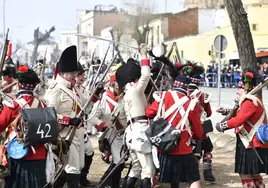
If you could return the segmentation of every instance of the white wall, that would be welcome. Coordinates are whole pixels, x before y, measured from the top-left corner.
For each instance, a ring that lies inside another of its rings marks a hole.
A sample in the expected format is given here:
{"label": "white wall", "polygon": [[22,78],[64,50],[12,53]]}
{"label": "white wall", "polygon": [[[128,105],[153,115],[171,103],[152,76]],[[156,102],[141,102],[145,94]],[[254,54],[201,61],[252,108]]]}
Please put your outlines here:
{"label": "white wall", "polygon": [[76,33],[78,32],[74,29],[69,29],[71,30],[66,30],[62,31],[61,36],[60,42],[59,49],[63,51],[65,49],[69,46],[74,45],[78,46],[77,45],[77,38]]}
{"label": "white wall", "polygon": [[[106,59],[106,61],[110,61],[113,57],[113,52],[114,48],[112,43],[105,41],[99,41],[99,55],[102,59],[104,57],[107,50],[109,46],[110,44],[110,46]],[[101,38],[107,39],[108,40],[112,40],[112,37],[109,31],[113,28],[111,27],[107,27],[109,28],[106,28],[102,30],[101,31]]]}
{"label": "white wall", "polygon": [[198,12],[198,32],[201,33],[210,31],[214,29],[214,15],[216,10],[210,9],[199,9]]}

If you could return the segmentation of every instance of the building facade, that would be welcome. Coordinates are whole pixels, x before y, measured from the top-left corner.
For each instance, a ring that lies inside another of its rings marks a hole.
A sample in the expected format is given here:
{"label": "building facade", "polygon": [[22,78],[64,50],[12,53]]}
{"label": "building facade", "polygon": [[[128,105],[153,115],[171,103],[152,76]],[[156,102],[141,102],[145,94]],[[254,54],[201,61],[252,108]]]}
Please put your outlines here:
{"label": "building facade", "polygon": [[76,45],[77,47],[77,44],[78,40],[76,34],[77,34],[77,30],[76,28],[72,28],[74,29],[65,30],[61,32],[61,36],[60,41],[59,49],[63,51],[63,50],[72,45]]}
{"label": "building facade", "polygon": [[184,11],[173,14],[168,14],[160,17],[153,20],[149,23],[150,29],[148,40],[148,45],[153,44],[153,46],[164,42],[170,40],[187,36],[196,35],[200,33],[206,32],[210,31],[214,29],[213,15],[215,11],[214,9],[202,9],[195,8],[189,9]]}
{"label": "building facade", "polygon": [[[95,10],[87,11],[86,14],[79,18],[78,31],[78,33],[92,36],[96,36],[100,37],[102,29],[109,27],[110,27],[123,20],[124,18],[124,13],[119,11],[115,9],[111,10]],[[87,37],[78,37],[78,54],[87,58],[91,58],[94,51],[98,51],[96,48],[100,47],[99,46],[95,39]],[[95,54],[95,57],[97,57],[98,54]]]}
{"label": "building facade", "polygon": [[[223,62],[227,64],[230,59],[238,58],[238,55],[236,43],[233,33],[228,14],[225,9],[220,12],[225,14],[221,20],[223,20],[221,27],[217,27],[210,31],[191,36],[179,38],[175,40],[171,40],[165,42],[170,48],[173,42],[176,42],[179,49],[180,55],[182,58],[194,61],[201,62],[206,65],[211,61],[216,60],[216,52],[214,48],[214,40],[217,35],[224,35],[227,39],[227,47],[225,51],[225,58],[223,58]],[[248,18],[253,39],[254,43],[255,51],[265,50],[268,49],[268,27],[264,18],[264,16],[268,11],[268,4],[264,3],[250,3],[245,5],[245,9],[248,14]]]}

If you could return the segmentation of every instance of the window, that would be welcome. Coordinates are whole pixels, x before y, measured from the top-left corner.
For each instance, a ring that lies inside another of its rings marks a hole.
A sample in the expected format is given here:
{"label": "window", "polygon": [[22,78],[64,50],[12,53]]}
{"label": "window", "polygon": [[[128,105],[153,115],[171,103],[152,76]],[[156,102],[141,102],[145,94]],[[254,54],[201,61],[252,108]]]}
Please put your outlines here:
{"label": "window", "polygon": [[67,36],[69,37],[66,37],[66,44],[70,44],[71,42],[71,37]]}
{"label": "window", "polygon": [[254,31],[258,31],[258,24],[252,24],[252,30]]}

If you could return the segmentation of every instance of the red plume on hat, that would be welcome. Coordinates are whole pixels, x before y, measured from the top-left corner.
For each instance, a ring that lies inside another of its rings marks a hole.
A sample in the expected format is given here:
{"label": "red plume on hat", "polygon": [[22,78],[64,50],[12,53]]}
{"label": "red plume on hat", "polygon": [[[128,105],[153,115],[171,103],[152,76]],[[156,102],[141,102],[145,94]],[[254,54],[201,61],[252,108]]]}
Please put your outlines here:
{"label": "red plume on hat", "polygon": [[18,66],[16,70],[18,74],[23,73],[29,72],[28,71],[29,69],[27,65],[20,65],[19,68]]}
{"label": "red plume on hat", "polygon": [[54,72],[54,74],[53,77],[55,81],[58,73],[58,63],[57,62]]}
{"label": "red plume on hat", "polygon": [[249,90],[247,89],[249,89],[253,78],[254,78],[254,74],[251,72],[246,72],[245,75],[245,80],[244,78],[245,86],[244,85],[245,89]]}
{"label": "red plume on hat", "polygon": [[12,43],[10,42],[8,46],[8,50],[7,55],[9,57],[11,57],[12,53]]}

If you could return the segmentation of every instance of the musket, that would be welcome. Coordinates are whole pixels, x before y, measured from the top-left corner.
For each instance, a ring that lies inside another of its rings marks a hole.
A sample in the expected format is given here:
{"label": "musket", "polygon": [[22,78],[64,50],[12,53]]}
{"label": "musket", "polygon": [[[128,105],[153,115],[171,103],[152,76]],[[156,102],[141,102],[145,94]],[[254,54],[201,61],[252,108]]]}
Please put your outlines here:
{"label": "musket", "polygon": [[[247,95],[254,95],[258,93],[260,91],[265,87],[268,86],[268,77],[263,80],[263,81],[250,91]],[[233,108],[228,114],[221,122],[221,123],[226,121],[232,118],[238,109],[239,107],[238,101],[237,101]],[[264,163],[261,158],[258,152],[253,144],[251,140],[248,140],[249,145],[250,145],[257,157],[261,163],[262,164],[264,165]],[[241,131],[241,132],[246,139],[246,135],[247,136],[245,132]]]}
{"label": "musket", "polygon": [[[93,97],[98,89],[99,85],[102,84],[103,81],[108,73],[108,72],[114,63],[117,56],[117,54],[108,66],[105,72],[102,76],[96,87],[94,89],[87,101],[86,103],[81,110],[78,115],[77,118],[81,118],[85,115],[84,113],[85,111],[88,107]],[[74,137],[77,127],[74,127],[70,133],[67,137],[66,141],[68,144],[70,146]]]}
{"label": "musket", "polygon": [[[95,48],[91,58],[91,65],[94,60],[95,54],[95,52],[96,48]],[[87,77],[87,80],[89,80],[90,76],[90,69],[89,69]],[[90,68],[90,67],[89,66],[89,68]],[[93,69],[93,71],[94,71],[94,70]]]}
{"label": "musket", "polygon": [[[100,81],[94,89],[94,90],[91,94],[86,103],[81,110],[77,116],[77,118],[81,118],[85,115],[85,111],[88,107],[92,99],[98,88],[98,87],[104,79],[109,70],[114,63],[117,56],[117,54],[115,57],[108,66],[105,72],[100,80]],[[54,180],[51,182],[46,184],[44,187],[46,187],[50,185],[53,185],[62,174],[64,171],[64,164],[60,164],[63,165],[57,169],[54,176]],[[66,144],[70,147],[71,144],[77,129],[77,127],[73,127],[69,134],[67,136],[65,140]]]}
{"label": "musket", "polygon": [[4,92],[7,88],[8,89],[13,86],[17,84],[18,82],[19,81],[15,81],[10,84],[6,86],[0,90],[0,93]]}
{"label": "musket", "polygon": [[95,77],[94,76],[93,82],[91,86],[93,89],[94,87],[96,82],[99,75],[100,71],[102,67],[105,62],[108,52],[110,48],[110,45],[109,45],[106,52],[104,57],[103,60],[99,66],[98,70]]}
{"label": "musket", "polygon": [[[164,69],[165,65],[163,63],[161,67],[161,68],[155,80],[153,82],[155,86],[156,84],[158,81],[158,80],[160,77]],[[169,59],[173,50],[175,46],[174,47],[174,42],[173,44],[167,55],[168,60]],[[152,88],[147,98],[147,101],[149,101],[149,98],[150,100],[152,94],[154,90],[154,88]],[[153,53],[152,52],[148,54],[151,55],[149,56],[155,57]]]}
{"label": "musket", "polygon": [[112,40],[107,39],[100,37],[98,37],[90,35],[81,34],[77,34],[75,35],[87,38],[93,38],[95,39],[104,41],[112,43],[116,43],[116,44],[124,46],[130,48],[137,50],[139,50],[139,47],[135,47],[121,42],[119,42]]}
{"label": "musket", "polygon": [[0,65],[0,71],[4,70],[3,69],[3,68],[7,54],[9,42],[8,37],[9,32],[9,28],[8,27],[5,40],[2,50],[1,58]]}
{"label": "musket", "polygon": [[118,162],[105,178],[106,179],[102,179],[104,180],[99,184],[97,188],[102,188],[103,186],[115,171],[121,164],[122,161],[126,159],[124,158],[128,155],[129,151],[126,151],[123,155]]}
{"label": "musket", "polygon": [[[261,90],[268,85],[268,77],[266,78],[254,88],[247,94],[249,95],[254,95],[256,94]],[[221,123],[226,121],[232,118],[238,109],[239,107],[238,103],[236,103],[232,109],[225,118],[221,121]]]}
{"label": "musket", "polygon": [[[85,84],[86,89],[90,83],[90,79],[89,81],[90,77],[91,69],[93,65],[90,65],[93,61],[95,56],[95,52],[96,48],[95,48],[91,58],[91,62],[90,60],[91,63],[89,64],[88,62],[88,69],[87,76],[85,81],[86,85]],[[92,71],[94,74],[93,68]]]}

